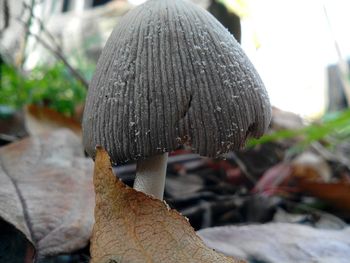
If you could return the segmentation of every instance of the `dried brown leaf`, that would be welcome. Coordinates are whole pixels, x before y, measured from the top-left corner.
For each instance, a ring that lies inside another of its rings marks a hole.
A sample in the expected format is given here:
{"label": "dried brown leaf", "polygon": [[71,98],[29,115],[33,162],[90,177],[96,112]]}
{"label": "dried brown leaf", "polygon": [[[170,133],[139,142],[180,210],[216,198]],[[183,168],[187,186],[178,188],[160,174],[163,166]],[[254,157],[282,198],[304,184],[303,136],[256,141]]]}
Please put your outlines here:
{"label": "dried brown leaf", "polygon": [[35,247],[39,255],[50,255],[62,253],[68,253],[81,248],[87,244],[91,234],[93,222],[94,197],[92,179],[92,162],[85,158],[82,151],[82,146],[78,137],[68,130],[59,130],[52,133],[28,138],[0,148],[0,218],[13,225],[16,229],[20,230]]}
{"label": "dried brown leaf", "polygon": [[174,210],[170,209],[165,203],[128,187],[114,176],[108,154],[103,149],[98,149],[96,155],[94,177],[94,182],[96,194],[95,221],[90,249],[92,258],[92,263],[102,263],[113,262],[124,263],[129,262],[135,263],[139,262],[166,263],[180,262],[184,263],[189,262],[193,263],[220,262],[224,263],[229,262],[233,263],[243,262],[222,255],[207,247],[204,244],[184,217]]}
{"label": "dried brown leaf", "polygon": [[67,128],[73,131],[76,135],[81,136],[81,127],[80,123],[76,120],[72,118],[67,117],[51,109],[46,107],[42,107],[34,105],[27,105],[25,112],[25,117],[26,127],[30,135],[37,135],[46,132],[51,132],[56,130],[60,128]]}
{"label": "dried brown leaf", "polygon": [[345,182],[340,182],[328,183],[318,182],[306,180],[299,180],[298,185],[300,191],[307,193],[307,194],[328,202],[339,209],[345,211],[349,213],[350,211],[350,184]]}

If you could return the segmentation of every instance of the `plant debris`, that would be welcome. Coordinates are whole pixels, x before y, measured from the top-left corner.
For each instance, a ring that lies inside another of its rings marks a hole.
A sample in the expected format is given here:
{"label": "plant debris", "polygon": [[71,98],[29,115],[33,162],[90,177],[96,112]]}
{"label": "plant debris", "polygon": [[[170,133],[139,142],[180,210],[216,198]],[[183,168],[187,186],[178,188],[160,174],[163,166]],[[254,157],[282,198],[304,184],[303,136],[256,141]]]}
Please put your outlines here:
{"label": "plant debris", "polygon": [[[92,162],[84,157],[79,139],[70,130],[58,130],[51,133],[31,137],[0,148],[0,218],[3,223],[11,226],[1,227],[1,238],[4,231],[15,233],[19,230],[18,238],[25,237],[26,241],[20,241],[22,252],[28,250],[31,245],[35,250],[38,257],[73,252],[86,246],[91,235],[93,220],[94,194],[92,183]],[[12,256],[16,257],[17,253],[1,251],[3,253],[7,253],[6,257]],[[0,255],[0,259],[6,255]],[[15,262],[10,260],[8,262]]]}
{"label": "plant debris", "polygon": [[175,210],[169,208],[166,203],[126,186],[113,174],[111,165],[108,154],[103,150],[99,148],[96,155],[95,163],[94,182],[96,194],[95,223],[91,243],[91,247],[92,263],[122,262],[170,262],[196,262],[200,263],[211,262],[221,263],[228,262],[244,262],[224,256],[205,246],[187,220]]}

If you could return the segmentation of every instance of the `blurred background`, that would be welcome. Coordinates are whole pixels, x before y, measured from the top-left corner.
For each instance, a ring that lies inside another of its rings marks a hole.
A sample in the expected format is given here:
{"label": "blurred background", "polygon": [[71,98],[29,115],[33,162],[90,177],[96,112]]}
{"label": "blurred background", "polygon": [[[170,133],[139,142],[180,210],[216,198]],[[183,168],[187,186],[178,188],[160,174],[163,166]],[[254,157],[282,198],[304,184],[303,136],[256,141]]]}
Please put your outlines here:
{"label": "blurred background", "polygon": [[[310,119],[320,118],[325,112],[339,109],[347,105],[345,96],[348,84],[342,83],[340,76],[348,72],[350,48],[350,36],[346,33],[350,20],[347,11],[350,7],[350,2],[343,0],[280,1],[272,0],[259,1],[255,0],[193,0],[198,4],[210,10],[233,34],[236,29],[236,34],[241,40],[242,46],[257,68],[263,79],[268,90],[273,105],[283,110],[291,111]],[[4,60],[26,71],[48,63],[62,62],[61,55],[79,72],[86,81],[90,79],[97,60],[103,46],[119,17],[135,5],[142,4],[143,0],[103,0],[11,1],[1,0],[1,54]]]}
{"label": "blurred background", "polygon": [[[304,224],[323,229],[344,229],[350,222],[350,77],[349,71],[350,59],[349,11],[350,0],[192,0],[197,4],[211,12],[234,36],[241,44],[263,79],[273,106],[273,119],[267,134],[258,140],[250,140],[244,151],[228,153],[224,160],[213,160],[201,158],[184,148],[170,154],[165,194],[166,201],[188,218],[195,230],[215,226],[249,223],[284,222]],[[8,145],[27,137],[53,131],[63,127],[71,129],[76,135],[81,136],[81,120],[86,93],[99,56],[108,37],[122,15],[144,0],[0,0],[0,145]],[[87,247],[65,257],[46,259],[41,262],[87,262],[89,254]],[[131,164],[115,167],[115,171],[126,184],[133,185],[136,164]]]}

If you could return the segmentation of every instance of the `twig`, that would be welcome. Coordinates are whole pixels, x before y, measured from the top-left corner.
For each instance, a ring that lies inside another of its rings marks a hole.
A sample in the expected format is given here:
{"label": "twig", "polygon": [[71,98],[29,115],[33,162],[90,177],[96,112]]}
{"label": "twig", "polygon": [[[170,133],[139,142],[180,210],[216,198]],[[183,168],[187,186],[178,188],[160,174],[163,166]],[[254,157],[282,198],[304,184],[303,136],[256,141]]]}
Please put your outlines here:
{"label": "twig", "polygon": [[[39,42],[54,55],[55,55],[55,57],[61,60],[69,70],[72,74],[74,76],[81,82],[86,89],[88,89],[89,84],[88,83],[85,79],[77,70],[73,68],[64,56],[59,50],[56,50],[53,48],[39,36],[36,34],[30,31],[29,27],[27,30],[27,32]],[[25,26],[26,26],[26,23],[20,19],[18,17],[16,20]]]}
{"label": "twig", "polygon": [[336,153],[332,153],[321,144],[319,142],[315,142],[311,144],[311,148],[321,155],[324,158],[329,161],[338,162],[345,166],[349,171],[350,169],[350,161],[344,156]]}
{"label": "twig", "polygon": [[227,157],[234,159],[234,160],[240,169],[247,178],[248,179],[255,185],[257,182],[257,181],[254,177],[248,170],[246,166],[243,162],[237,155],[237,154],[232,151],[227,154]]}
{"label": "twig", "polygon": [[[31,5],[29,5],[23,2],[22,4],[23,8],[22,9],[21,16],[16,18],[17,21],[23,25],[26,31],[26,40],[29,35],[33,37],[48,50],[58,59],[61,60],[75,78],[87,89],[89,84],[83,76],[75,69],[71,65],[62,53],[59,46],[54,37],[46,28],[42,20],[35,16],[33,10],[34,4],[38,4],[33,0],[32,0]],[[38,22],[42,32],[46,34],[50,39],[54,47],[49,44],[37,34],[33,33],[30,29],[30,24],[33,20],[34,18]],[[30,11],[30,16],[27,22],[23,21],[20,17],[22,17],[27,9]],[[22,59],[21,64],[26,60]]]}
{"label": "twig", "polygon": [[[55,38],[45,26],[43,21],[39,18],[33,13],[31,13],[32,17],[32,19],[35,19],[37,23],[38,22],[40,27],[40,31],[38,35],[42,32],[47,35],[50,39],[50,40],[55,46],[56,50],[60,50],[60,47]],[[25,10],[30,10],[30,6],[24,2],[22,4]]]}
{"label": "twig", "polygon": [[[29,35],[30,26],[31,26],[34,13],[33,12],[35,4],[35,0],[31,0],[30,7],[28,4],[29,16],[27,22],[23,22],[24,24],[25,29],[25,33],[24,40],[22,44],[22,55],[20,56],[20,60],[19,64],[22,69],[24,64],[24,63],[26,60],[25,51],[26,53],[26,48],[28,40],[30,33]],[[24,8],[23,8],[21,13],[24,13]]]}

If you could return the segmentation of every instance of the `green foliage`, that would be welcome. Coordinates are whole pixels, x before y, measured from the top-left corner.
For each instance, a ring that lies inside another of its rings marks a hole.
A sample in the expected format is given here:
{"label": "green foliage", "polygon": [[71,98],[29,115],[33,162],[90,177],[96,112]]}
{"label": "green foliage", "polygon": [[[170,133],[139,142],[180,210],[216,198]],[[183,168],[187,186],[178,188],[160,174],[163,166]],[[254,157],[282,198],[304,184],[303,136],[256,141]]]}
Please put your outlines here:
{"label": "green foliage", "polygon": [[334,113],[326,115],[320,123],[312,124],[301,129],[289,130],[280,130],[264,136],[259,139],[249,139],[247,146],[251,147],[265,143],[274,141],[278,141],[286,139],[297,138],[298,136],[300,143],[295,147],[300,147],[307,146],[313,142],[323,140],[327,140],[330,145],[335,145],[340,142],[346,140],[350,140],[350,110],[346,110],[346,111]]}
{"label": "green foliage", "polygon": [[0,98],[0,106],[7,106],[13,108],[18,108],[23,105],[26,99],[23,91],[24,83],[24,77],[17,73],[17,72],[13,67],[5,65],[6,64],[1,64],[1,75]]}
{"label": "green foliage", "polygon": [[54,66],[48,67],[41,66],[36,68],[27,76],[19,73],[14,67],[3,64],[1,68],[0,106],[7,106],[17,110],[27,104],[33,104],[47,106],[59,112],[69,116],[73,114],[76,105],[84,101],[86,94],[86,89],[81,83],[70,74],[63,63],[56,63]]}

